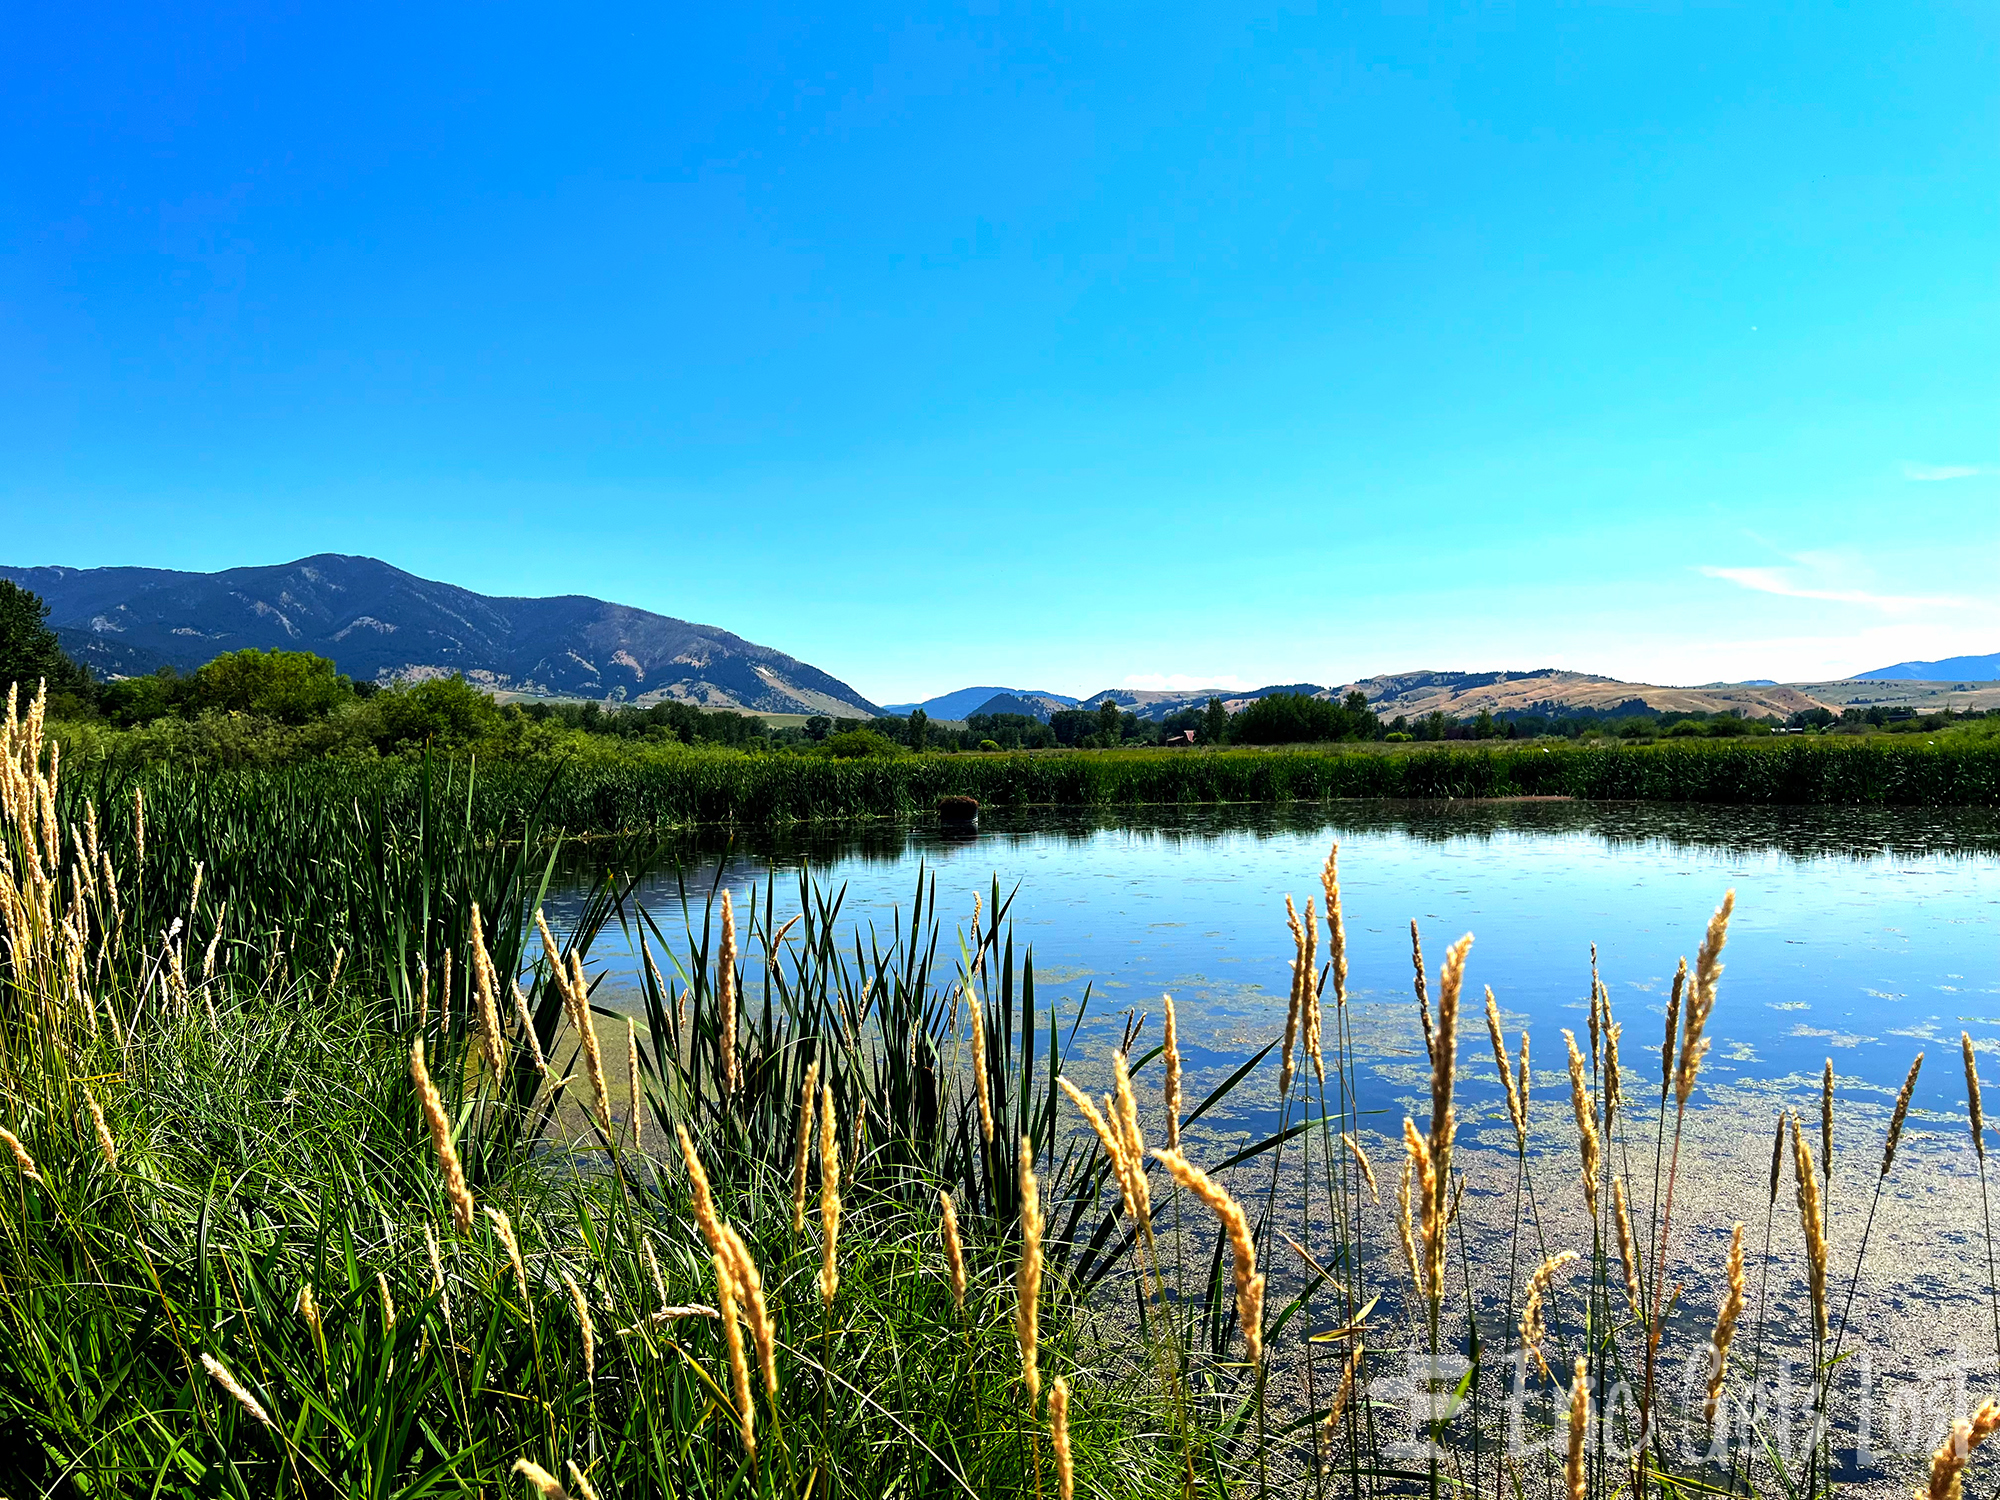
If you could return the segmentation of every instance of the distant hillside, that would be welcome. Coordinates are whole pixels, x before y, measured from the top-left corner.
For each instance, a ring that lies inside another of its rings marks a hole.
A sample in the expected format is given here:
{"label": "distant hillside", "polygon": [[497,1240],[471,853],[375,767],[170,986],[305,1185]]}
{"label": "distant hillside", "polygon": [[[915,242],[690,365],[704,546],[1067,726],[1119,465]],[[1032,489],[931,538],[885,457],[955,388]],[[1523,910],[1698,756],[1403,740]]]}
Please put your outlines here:
{"label": "distant hillside", "polygon": [[728,632],[585,596],[494,598],[415,576],[372,558],[325,554],[282,565],[201,574],[137,568],[0,567],[0,574],[42,595],[65,647],[101,675],[132,675],[167,665],[190,669],[225,651],[249,647],[309,650],[327,657],[357,680],[386,681],[461,673],[485,689],[648,703],[664,700],[761,712],[871,716],[879,710],[848,685],[806,663]]}
{"label": "distant hillside", "polygon": [[1523,672],[1467,672],[1417,671],[1366,679],[1341,690],[1362,690],[1377,713],[1387,719],[1399,714],[1415,718],[1438,710],[1457,718],[1481,712],[1559,712],[1565,709],[1590,709],[1602,712],[1638,705],[1658,712],[1693,711],[1708,713],[1737,709],[1747,714],[1784,716],[1819,705],[1818,698],[1791,686],[1665,687],[1558,669],[1540,669]]}
{"label": "distant hillside", "polygon": [[1267,686],[1247,691],[1234,688],[1215,686],[1194,689],[1156,690],[1109,689],[1081,699],[1081,706],[1094,706],[1109,698],[1141,719],[1158,722],[1185,708],[1204,708],[1211,697],[1220,697],[1232,714],[1259,698],[1279,694],[1302,694],[1323,698],[1330,696],[1331,689],[1308,683]]}
{"label": "distant hillside", "polygon": [[1854,680],[1869,681],[1985,682],[2000,681],[2000,653],[1979,656],[1960,656],[1931,661],[1909,661],[1857,674]]}
{"label": "distant hillside", "polygon": [[[930,719],[962,720],[976,712],[1006,712],[1031,713],[1045,720],[1054,709],[1075,706],[1077,699],[1044,691],[988,686],[963,688],[920,702],[885,705],[882,711],[887,714],[906,715],[920,707]],[[997,697],[1009,697],[1031,706],[1015,708],[997,709],[984,706]]]}

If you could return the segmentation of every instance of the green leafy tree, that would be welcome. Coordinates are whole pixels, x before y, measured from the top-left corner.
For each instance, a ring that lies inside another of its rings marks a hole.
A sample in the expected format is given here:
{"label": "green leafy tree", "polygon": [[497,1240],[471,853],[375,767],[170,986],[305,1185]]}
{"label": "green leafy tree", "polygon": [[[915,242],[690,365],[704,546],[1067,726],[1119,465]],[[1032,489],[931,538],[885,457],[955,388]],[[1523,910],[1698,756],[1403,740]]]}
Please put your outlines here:
{"label": "green leafy tree", "polygon": [[1275,693],[1256,700],[1233,718],[1231,727],[1234,737],[1249,744],[1301,743],[1374,737],[1379,723],[1367,706],[1365,696],[1355,692],[1339,704],[1307,694]]}
{"label": "green leafy tree", "polygon": [[91,683],[88,671],[68,656],[47,623],[48,605],[36,594],[10,580],[0,580],[0,694],[11,684],[17,684],[23,707],[44,681],[53,695],[62,691],[83,699],[90,695]]}
{"label": "green leafy tree", "polygon": [[190,692],[195,707],[250,714],[293,726],[322,718],[352,698],[352,686],[331,661],[311,653],[251,648],[222,654],[195,671]]}
{"label": "green leafy tree", "polygon": [[1101,742],[1107,745],[1117,745],[1121,737],[1121,726],[1122,710],[1115,700],[1107,696],[1097,707],[1097,733],[1101,738]]}
{"label": "green leafy tree", "polygon": [[126,728],[150,723],[173,714],[186,698],[189,685],[172,667],[164,667],[154,674],[118,679],[103,685],[99,691],[99,706],[106,717],[117,727]]}
{"label": "green leafy tree", "polygon": [[503,718],[493,699],[458,676],[425,680],[416,684],[401,683],[372,699],[371,707],[380,717],[387,748],[409,748],[429,743],[444,748],[455,748],[474,743],[499,729]]}
{"label": "green leafy tree", "polygon": [[917,708],[912,710],[908,720],[908,742],[911,749],[921,751],[925,748],[929,727],[928,715],[924,709]]}
{"label": "green leafy tree", "polygon": [[824,753],[836,759],[852,759],[896,756],[905,753],[902,745],[871,729],[858,728],[833,734],[821,746]]}

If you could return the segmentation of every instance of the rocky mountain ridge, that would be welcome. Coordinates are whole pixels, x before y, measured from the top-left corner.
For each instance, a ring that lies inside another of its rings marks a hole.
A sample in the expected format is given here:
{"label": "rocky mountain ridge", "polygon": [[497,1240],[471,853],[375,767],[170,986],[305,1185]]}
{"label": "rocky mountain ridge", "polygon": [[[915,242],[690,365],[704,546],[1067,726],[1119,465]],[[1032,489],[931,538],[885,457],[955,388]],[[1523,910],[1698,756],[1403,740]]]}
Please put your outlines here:
{"label": "rocky mountain ridge", "polygon": [[757,712],[871,717],[878,708],[849,685],[816,667],[724,630],[582,595],[535,598],[496,597],[422,578],[372,558],[322,554],[275,566],[238,568],[210,574],[139,568],[0,567],[0,574],[43,596],[64,647],[101,676],[136,675],[166,665],[189,670],[223,652],[248,647],[308,650],[329,658],[356,680],[386,682],[458,673],[491,691],[650,704],[662,700]]}

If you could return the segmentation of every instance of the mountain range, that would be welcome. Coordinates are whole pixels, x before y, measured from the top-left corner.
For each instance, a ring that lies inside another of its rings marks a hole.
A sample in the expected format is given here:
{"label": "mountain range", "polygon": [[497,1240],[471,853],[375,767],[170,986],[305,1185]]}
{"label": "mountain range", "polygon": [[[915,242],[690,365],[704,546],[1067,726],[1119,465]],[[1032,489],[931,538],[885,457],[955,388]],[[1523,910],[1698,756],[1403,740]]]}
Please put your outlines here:
{"label": "mountain range", "polygon": [[[1095,693],[1078,700],[1058,698],[1054,706],[1093,706],[1109,698],[1140,718],[1157,722],[1182,709],[1203,707],[1213,695],[1233,714],[1258,698],[1289,692],[1331,700],[1359,690],[1379,716],[1419,718],[1437,711],[1458,719],[1481,712],[1559,714],[1567,710],[1739,713],[1783,717],[1818,706],[1834,710],[1880,703],[1931,709],[2000,707],[2000,682],[1961,692],[1949,672],[1914,679],[1893,668],[1830,682],[1784,684],[1762,679],[1687,687],[1641,683],[1562,669],[1478,672],[1420,671],[1381,675],[1336,686],[1301,683],[1272,685],[1249,690],[1226,687],[1167,691],[1118,688]],[[977,688],[931,700],[923,706],[932,718],[963,718],[965,712],[1030,712],[1046,721],[1050,710],[1024,694],[1002,693],[955,715],[929,705],[952,705],[996,690]],[[1976,680],[1976,673],[1960,673],[1959,682]],[[1956,659],[1974,665],[1985,658]]]}
{"label": "mountain range", "polygon": [[1858,674],[1855,680],[1904,681],[1934,681],[1992,682],[2000,679],[2000,652],[1981,656],[1960,656],[1931,661],[1908,661]]}
{"label": "mountain range", "polygon": [[921,708],[929,719],[961,721],[976,713],[1021,713],[1047,720],[1049,714],[1059,709],[1076,706],[1079,700],[1065,695],[1038,690],[985,686],[960,689],[922,701],[885,705],[882,712],[903,716]]}
{"label": "mountain range", "polygon": [[381,682],[459,673],[488,691],[601,699],[645,705],[664,700],[745,711],[871,717],[880,710],[851,686],[814,666],[726,631],[586,596],[498,598],[416,576],[372,558],[322,553],[287,564],[202,573],[143,568],[0,567],[0,575],[38,593],[50,607],[49,619],[65,649],[101,676],[137,675],[168,666],[190,670],[222,652],[249,647],[307,650],[329,658],[354,679]]}
{"label": "mountain range", "polygon": [[932,719],[960,721],[975,713],[1021,713],[1045,720],[1057,710],[1111,701],[1153,722],[1219,696],[1231,712],[1272,693],[1299,693],[1328,699],[1359,690],[1383,717],[1621,708],[1786,715],[1815,706],[1836,708],[1890,701],[1918,706],[2000,707],[2000,653],[1898,663],[1831,682],[1783,684],[1761,680],[1673,688],[1551,668],[1520,672],[1410,672],[1382,675],[1334,687],[1308,683],[1171,690],[1108,689],[1079,699],[1041,689],[977,686],[883,709],[820,668],[732,633],[588,596],[496,597],[421,578],[373,558],[323,554],[280,565],[201,573],[138,567],[0,567],[0,574],[41,595],[64,648],[102,677],[137,675],[168,666],[189,671],[223,651],[252,647],[311,650],[358,680],[385,682],[457,673],[495,693],[580,698],[645,705],[663,700],[752,712],[864,717],[923,709]]}

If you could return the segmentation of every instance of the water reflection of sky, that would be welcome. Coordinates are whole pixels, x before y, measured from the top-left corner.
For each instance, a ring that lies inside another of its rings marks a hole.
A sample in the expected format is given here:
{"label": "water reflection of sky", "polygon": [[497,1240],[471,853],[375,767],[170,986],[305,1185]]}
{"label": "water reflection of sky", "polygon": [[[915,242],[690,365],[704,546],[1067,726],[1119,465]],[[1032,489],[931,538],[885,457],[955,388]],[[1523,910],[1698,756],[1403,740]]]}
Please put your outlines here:
{"label": "water reflection of sky", "polygon": [[[1124,815],[1017,814],[969,838],[946,838],[928,824],[825,836],[700,836],[670,851],[664,874],[643,884],[640,897],[670,934],[679,928],[677,862],[701,900],[720,860],[736,891],[776,869],[780,916],[795,908],[799,866],[846,888],[845,920],[886,927],[897,910],[907,915],[920,868],[935,876],[939,912],[960,922],[997,875],[1011,889],[1016,946],[1032,946],[1040,994],[1069,1009],[1090,983],[1094,1017],[1157,1009],[1161,991],[1173,992],[1197,1063],[1231,1063],[1281,1029],[1288,979],[1283,895],[1318,898],[1318,871],[1331,841],[1339,839],[1354,1006],[1384,1104],[1409,1090],[1397,1057],[1413,1048],[1408,921],[1417,918],[1433,969],[1448,942],[1467,930],[1477,935],[1468,977],[1495,990],[1510,1028],[1533,1028],[1538,1079],[1561,1066],[1560,1026],[1583,1031],[1591,942],[1626,1032],[1630,1072],[1651,1070],[1670,976],[1727,888],[1739,894],[1705,1082],[1762,1090],[1781,1080],[1815,1078],[1830,1054],[1845,1091],[1893,1090],[1919,1047],[1933,1052],[1917,1105],[1959,1110],[1964,1091],[1953,1053],[1962,1027],[1986,1050],[2000,1051],[2000,829],[1990,814],[1493,803],[1411,807],[1359,805]],[[631,960],[612,929],[596,951],[615,987]],[[1488,1050],[1475,1009],[1465,1047]]]}

